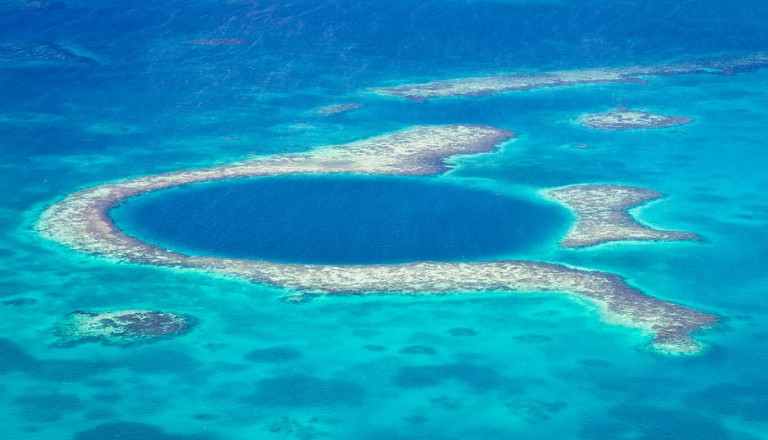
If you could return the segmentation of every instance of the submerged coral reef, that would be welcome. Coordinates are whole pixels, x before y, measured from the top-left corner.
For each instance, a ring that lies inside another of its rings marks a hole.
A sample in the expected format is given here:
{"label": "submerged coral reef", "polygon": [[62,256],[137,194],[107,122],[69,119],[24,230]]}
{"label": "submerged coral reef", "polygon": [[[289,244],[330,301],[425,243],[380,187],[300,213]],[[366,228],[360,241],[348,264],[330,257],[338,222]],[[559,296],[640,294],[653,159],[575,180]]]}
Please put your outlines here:
{"label": "submerged coral reef", "polygon": [[628,186],[598,185],[575,185],[544,191],[543,195],[561,203],[573,210],[578,220],[560,244],[565,247],[572,248],[590,246],[613,241],[677,241],[682,240],[695,241],[702,240],[699,236],[690,232],[660,230],[638,223],[627,210],[652,200],[662,197],[662,193],[652,190]]}
{"label": "submerged coral reef", "polygon": [[580,119],[580,123],[584,126],[590,128],[608,130],[625,130],[638,129],[661,128],[683,125],[693,122],[692,118],[680,116],[670,116],[639,111],[629,109],[625,107],[619,107],[615,111],[604,113],[584,114]]}
{"label": "submerged coral reef", "polygon": [[599,83],[626,82],[645,82],[644,77],[690,74],[730,74],[743,71],[751,71],[768,65],[768,54],[758,54],[749,56],[713,58],[661,65],[614,68],[602,68],[558,71],[534,73],[521,73],[506,75],[461,78],[423,83],[374,88],[369,91],[377,94],[405,98],[416,102],[436,98],[458,96],[480,96],[506,92]]}
{"label": "submerged coral reef", "polygon": [[54,334],[60,338],[59,345],[68,346],[88,342],[99,342],[106,345],[119,345],[123,346],[149,342],[182,334],[188,332],[196,324],[196,319],[190,316],[150,310],[120,310],[104,312],[76,311],[69,314],[54,330]]}
{"label": "submerged coral reef", "polygon": [[321,115],[326,116],[347,112],[353,110],[363,107],[363,105],[358,103],[348,103],[344,104],[331,105],[323,107],[317,109],[316,112]]}

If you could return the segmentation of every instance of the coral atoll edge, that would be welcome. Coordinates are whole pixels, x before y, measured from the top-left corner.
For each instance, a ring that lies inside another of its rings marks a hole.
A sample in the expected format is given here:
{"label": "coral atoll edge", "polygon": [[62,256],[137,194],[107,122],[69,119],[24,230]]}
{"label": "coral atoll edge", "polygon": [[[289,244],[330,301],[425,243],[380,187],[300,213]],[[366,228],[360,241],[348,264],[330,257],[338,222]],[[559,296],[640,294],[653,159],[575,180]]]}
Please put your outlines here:
{"label": "coral atoll edge", "polygon": [[[651,337],[650,347],[670,355],[699,353],[704,347],[691,334],[718,322],[716,317],[678,304],[649,296],[629,285],[618,275],[535,261],[441,262],[419,262],[385,265],[321,265],[283,264],[265,261],[187,255],[162,248],[127,235],[116,227],[107,213],[125,199],[149,192],[199,182],[242,177],[299,174],[354,174],[423,176],[440,174],[448,169],[445,159],[455,155],[491,152],[500,143],[515,136],[511,131],[481,125],[451,125],[447,126],[418,126],[402,131],[338,146],[327,146],[304,153],[275,155],[206,169],[187,170],[103,184],[73,193],[44,211],[36,227],[42,236],[82,252],[136,263],[200,269],[233,276],[309,294],[415,294],[466,293],[487,291],[524,293],[537,292],[559,293],[595,305],[604,321],[640,330]],[[681,232],[657,230],[637,223],[625,212],[629,208],[661,195],[643,188],[603,185],[577,185],[546,191],[543,195],[574,210],[578,220],[561,245],[565,247],[589,246],[615,240],[696,240],[696,235]]]}
{"label": "coral atoll edge", "polygon": [[520,73],[481,77],[470,77],[368,89],[372,93],[406,99],[417,102],[438,98],[464,96],[480,96],[517,91],[556,87],[563,87],[590,84],[601,84],[621,82],[627,83],[644,83],[648,77],[699,74],[718,74],[725,75],[756,70],[768,66],[768,53],[733,57],[715,57],[706,59],[692,60],[663,65],[614,68],[602,68],[555,71],[536,73]]}

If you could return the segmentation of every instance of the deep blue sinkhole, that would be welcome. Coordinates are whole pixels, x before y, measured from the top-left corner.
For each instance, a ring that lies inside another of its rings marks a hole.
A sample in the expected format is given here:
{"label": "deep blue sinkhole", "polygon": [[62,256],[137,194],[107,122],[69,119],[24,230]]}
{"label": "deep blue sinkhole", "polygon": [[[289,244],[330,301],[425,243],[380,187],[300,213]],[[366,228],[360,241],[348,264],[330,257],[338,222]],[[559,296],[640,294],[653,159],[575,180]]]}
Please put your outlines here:
{"label": "deep blue sinkhole", "polygon": [[421,261],[470,261],[527,251],[559,234],[567,217],[563,210],[550,204],[479,189],[472,189],[435,179],[421,178],[335,176],[293,176],[226,180],[197,184],[156,192],[130,199],[110,212],[117,225],[126,233],[185,254],[242,258],[283,262],[330,264],[364,264]]}

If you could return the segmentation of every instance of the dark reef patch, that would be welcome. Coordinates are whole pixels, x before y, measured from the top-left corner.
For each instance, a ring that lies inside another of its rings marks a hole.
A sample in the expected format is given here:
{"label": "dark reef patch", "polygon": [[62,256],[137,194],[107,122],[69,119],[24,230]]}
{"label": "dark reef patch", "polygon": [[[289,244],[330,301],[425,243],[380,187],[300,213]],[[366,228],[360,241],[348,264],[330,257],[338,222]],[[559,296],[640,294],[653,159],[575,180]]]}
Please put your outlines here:
{"label": "dark reef patch", "polygon": [[93,379],[83,382],[86,386],[98,389],[111,389],[117,386],[118,382],[114,380],[106,379]]}
{"label": "dark reef patch", "polygon": [[415,426],[424,424],[432,420],[428,417],[424,416],[420,414],[416,414],[414,415],[408,416],[403,419],[404,421],[410,425],[414,425]]}
{"label": "dark reef patch", "polygon": [[437,397],[430,399],[430,403],[431,407],[439,408],[446,410],[457,410],[463,405],[461,399],[453,398],[449,396],[442,395]]}
{"label": "dark reef patch", "polygon": [[97,409],[93,410],[84,412],[82,416],[87,420],[105,420],[114,418],[117,416],[114,412],[104,409]]}
{"label": "dark reef patch", "polygon": [[28,371],[37,366],[35,359],[24,351],[14,343],[7,339],[0,339],[0,374],[15,371]]}
{"label": "dark reef patch", "polygon": [[493,369],[488,367],[464,363],[410,367],[400,368],[398,372],[392,379],[397,386],[404,388],[421,388],[438,386],[449,380],[454,380],[464,384],[476,391],[481,392],[501,387],[508,387],[509,383],[507,379],[501,376]]}
{"label": "dark reef patch", "polygon": [[64,382],[73,382],[80,381],[91,376],[98,375],[120,366],[119,363],[99,361],[61,359],[41,360],[31,372],[34,376],[46,380]]}
{"label": "dark reef patch", "polygon": [[38,300],[31,298],[17,298],[15,299],[7,300],[0,302],[3,306],[12,306],[16,307],[23,306],[29,306],[37,304]]}
{"label": "dark reef patch", "polygon": [[[17,295],[18,293],[34,289],[34,286],[27,284],[19,282],[13,281],[8,281],[6,282],[0,282],[0,297],[4,297]],[[0,270],[0,279],[12,279],[15,275],[13,271]]]}
{"label": "dark reef patch", "polygon": [[118,394],[106,394],[103,393],[99,394],[94,394],[92,397],[93,400],[97,402],[112,403],[116,402],[120,400],[121,400],[121,396]]}
{"label": "dark reef patch", "polygon": [[316,426],[322,424],[329,424],[325,421],[315,417],[305,422],[297,419],[286,417],[283,418],[270,424],[268,430],[273,433],[284,434],[300,440],[311,440],[317,438],[327,438],[330,434]]}
{"label": "dark reef patch", "polygon": [[514,336],[512,339],[518,342],[529,344],[539,344],[549,342],[553,339],[550,337],[545,335],[535,334],[524,334],[522,335]]}
{"label": "dark reef patch", "polygon": [[198,375],[205,364],[184,351],[160,349],[156,347],[146,347],[145,349],[134,351],[121,362],[121,365],[133,371],[143,374]]}
{"label": "dark reef patch", "polygon": [[258,363],[283,363],[299,359],[303,356],[300,351],[286,347],[272,347],[270,348],[256,349],[249,352],[244,355],[245,359],[251,362]]}
{"label": "dark reef patch", "polygon": [[425,436],[424,431],[410,424],[408,427],[396,429],[392,428],[374,431],[360,440],[423,440],[427,438],[430,440],[474,440],[478,439],[487,440],[502,440],[501,438],[495,437],[464,437],[446,436],[432,432]]}
{"label": "dark reef patch", "polygon": [[535,399],[520,399],[505,404],[506,407],[515,414],[529,421],[541,421],[550,420],[553,414],[560,412],[567,407],[567,403],[562,401],[549,402]]}
{"label": "dark reef patch", "polygon": [[621,438],[631,438],[635,440],[676,440],[685,439],[708,440],[729,440],[734,439],[726,428],[716,420],[707,418],[694,413],[641,405],[619,405],[609,409],[607,418],[598,418],[602,421],[589,424],[580,432],[580,437],[586,440],[613,440]]}
{"label": "dark reef patch", "polygon": [[18,41],[14,42],[6,42],[0,43],[0,63],[18,63],[34,65],[37,64],[58,64],[81,63],[95,63],[95,61],[91,58],[76,54],[72,51],[56,43],[49,41],[36,42],[28,41]]}
{"label": "dark reef patch", "polygon": [[[768,420],[768,396],[762,386],[748,386],[729,384],[721,384],[709,387],[701,391],[688,394],[684,399],[686,403],[692,407],[722,416],[737,416],[750,421],[764,422]],[[767,380],[763,379],[750,382],[756,384],[765,384]]]}
{"label": "dark reef patch", "polygon": [[15,402],[22,407],[22,415],[25,419],[37,422],[54,422],[60,420],[65,414],[80,412],[86,408],[86,404],[74,394],[66,394],[52,393],[50,394],[40,394],[28,395],[17,398]]}
{"label": "dark reef patch", "polygon": [[598,359],[582,359],[578,361],[580,365],[589,368],[608,368],[612,366],[610,362]]}
{"label": "dark reef patch", "polygon": [[209,413],[198,413],[193,416],[193,419],[203,421],[210,421],[215,420],[219,417],[217,415]]}
{"label": "dark reef patch", "polygon": [[447,331],[452,336],[475,336],[479,334],[476,330],[469,328],[453,328]]}
{"label": "dark reef patch", "polygon": [[76,434],[73,440],[105,440],[109,439],[120,440],[213,440],[219,438],[210,434],[174,434],[166,433],[161,427],[149,424],[142,423],[120,422],[113,422],[100,425],[90,429],[82,431]]}
{"label": "dark reef patch", "polygon": [[256,392],[243,398],[244,403],[257,405],[302,406],[352,405],[361,403],[365,396],[364,390],[356,384],[347,381],[332,379],[325,379],[304,375],[292,375],[260,380],[256,385]]}
{"label": "dark reef patch", "polygon": [[436,349],[430,346],[422,345],[417,345],[413,346],[408,346],[403,348],[398,351],[402,354],[421,355],[433,355],[437,354]]}
{"label": "dark reef patch", "polygon": [[76,382],[93,375],[97,375],[115,367],[116,364],[100,361],[66,360],[38,360],[27,353],[16,344],[9,340],[0,338],[0,374],[17,371],[26,373],[39,379],[63,382]]}

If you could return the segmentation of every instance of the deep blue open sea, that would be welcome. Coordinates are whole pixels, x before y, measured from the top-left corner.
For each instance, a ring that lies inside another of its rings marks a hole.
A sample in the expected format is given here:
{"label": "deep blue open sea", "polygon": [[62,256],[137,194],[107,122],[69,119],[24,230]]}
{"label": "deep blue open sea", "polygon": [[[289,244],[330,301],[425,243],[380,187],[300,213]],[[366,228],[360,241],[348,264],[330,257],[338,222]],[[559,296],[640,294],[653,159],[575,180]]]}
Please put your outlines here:
{"label": "deep blue open sea", "polygon": [[[581,0],[299,1],[219,0],[86,2],[4,0],[0,10],[0,439],[61,440],[250,440],[254,439],[469,440],[523,439],[752,440],[768,438],[768,69],[730,75],[685,75],[649,78],[647,83],[595,84],[415,103],[365,92],[370,87],[512,72],[645,65],[710,55],[768,53],[768,2],[757,0]],[[594,309],[559,295],[338,296],[293,305],[280,300],[285,290],[195,272],[114,262],[81,254],[39,237],[33,227],[43,209],[74,191],[108,181],[244,160],[257,155],[306,151],[322,145],[341,144],[422,124],[487,124],[519,133],[496,153],[461,158],[449,174],[426,178],[327,177],[254,179],[202,185],[143,196],[116,209],[113,216],[134,234],[196,254],[244,256],[282,261],[336,263],[523,258],[562,263],[620,274],[645,293],[718,315],[722,323],[699,336],[709,346],[701,356],[673,357],[650,352],[639,332],[600,321]],[[629,184],[660,190],[668,197],[633,212],[653,226],[698,232],[705,242],[613,244],[569,251],[556,246],[572,219],[563,209],[535,199],[537,190],[578,183]],[[200,324],[186,336],[124,348],[90,343],[61,349],[50,329],[71,311],[151,309],[194,315]],[[576,122],[581,113],[607,111],[617,106],[695,118],[695,123],[667,129],[614,132],[585,129]],[[358,102],[363,108],[328,116],[317,114],[317,107]],[[233,231],[248,231],[249,243],[230,239]],[[226,39],[227,45],[194,44],[202,39]]]}

